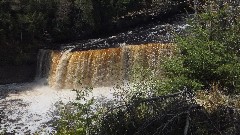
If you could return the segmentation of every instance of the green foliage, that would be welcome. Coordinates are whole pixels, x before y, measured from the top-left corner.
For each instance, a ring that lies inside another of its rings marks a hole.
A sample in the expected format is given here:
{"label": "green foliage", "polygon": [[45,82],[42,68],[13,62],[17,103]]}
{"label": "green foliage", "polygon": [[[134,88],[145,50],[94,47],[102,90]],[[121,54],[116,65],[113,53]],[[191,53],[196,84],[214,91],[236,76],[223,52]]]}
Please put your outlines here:
{"label": "green foliage", "polygon": [[95,126],[98,119],[99,115],[100,112],[95,112],[94,106],[95,102],[93,98],[91,99],[86,99],[86,98],[90,93],[92,89],[93,88],[86,88],[85,90],[81,91],[76,90],[77,94],[77,97],[75,102],[62,106],[65,107],[59,110],[63,111],[61,113],[61,117],[60,119],[56,121],[57,131],[56,135],[61,135],[72,134],[72,135],[76,134],[81,135],[94,134],[95,130],[97,130]]}
{"label": "green foliage", "polygon": [[[129,88],[123,86],[122,88],[118,87],[118,91],[116,91],[117,102],[113,101],[103,106],[95,100],[91,99],[87,100],[84,96],[90,94],[88,90],[82,91],[78,91],[77,101],[71,105],[74,106],[65,105],[61,115],[61,119],[57,121],[57,134],[66,134],[73,135],[77,134],[84,135],[91,135],[95,134],[102,135],[141,135],[166,134],[170,135],[187,134],[194,134],[198,135],[207,134],[211,135],[224,133],[233,134],[238,133],[239,130],[235,127],[239,126],[239,111],[229,107],[224,106],[220,106],[216,109],[210,112],[209,112],[201,105],[197,104],[193,93],[186,91],[176,93],[168,95],[158,96],[154,96],[154,93],[148,97],[145,89],[136,91],[135,86],[141,87],[143,85],[139,84]],[[103,102],[103,100],[99,100],[99,102]]]}
{"label": "green foliage", "polygon": [[[209,89],[214,83],[218,83],[220,85],[220,89],[226,92],[239,92],[240,80],[240,65],[239,61],[240,59],[239,50],[240,44],[239,40],[240,36],[239,34],[240,25],[239,21],[240,19],[238,15],[240,11],[237,7],[233,9],[228,5],[220,6],[215,3],[208,7],[212,7],[211,11],[205,7],[206,11],[203,13],[196,15],[191,21],[186,35],[180,36],[176,39],[177,49],[178,54],[174,56],[169,60],[165,61],[165,70],[169,80],[171,88],[168,90],[181,90],[183,86],[192,89],[196,90],[201,89]],[[177,84],[176,88],[173,84]]]}

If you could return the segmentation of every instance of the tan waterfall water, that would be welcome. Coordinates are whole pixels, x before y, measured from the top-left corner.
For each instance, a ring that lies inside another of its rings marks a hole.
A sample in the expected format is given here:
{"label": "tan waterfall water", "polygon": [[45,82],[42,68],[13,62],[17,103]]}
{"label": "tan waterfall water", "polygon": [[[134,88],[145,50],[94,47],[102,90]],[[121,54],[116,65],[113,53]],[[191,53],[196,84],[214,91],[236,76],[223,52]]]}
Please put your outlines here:
{"label": "tan waterfall water", "polygon": [[[144,45],[131,45],[125,46],[118,48],[113,48],[97,50],[77,51],[71,52],[71,49],[62,51],[50,51],[50,56],[39,59],[43,62],[49,61],[50,65],[50,70],[38,69],[38,71],[48,71],[47,75],[40,75],[43,76],[48,76],[48,82],[51,87],[58,88],[80,88],[83,86],[91,86],[95,87],[102,86],[109,86],[122,81],[130,79],[131,72],[134,68],[139,67],[148,68],[146,69],[156,70],[160,63],[160,60],[163,56],[170,55],[172,46],[171,44],[148,44]],[[42,54],[44,50],[40,50],[40,55],[46,56]],[[42,66],[39,68],[48,68]],[[49,50],[44,52],[49,53]]]}

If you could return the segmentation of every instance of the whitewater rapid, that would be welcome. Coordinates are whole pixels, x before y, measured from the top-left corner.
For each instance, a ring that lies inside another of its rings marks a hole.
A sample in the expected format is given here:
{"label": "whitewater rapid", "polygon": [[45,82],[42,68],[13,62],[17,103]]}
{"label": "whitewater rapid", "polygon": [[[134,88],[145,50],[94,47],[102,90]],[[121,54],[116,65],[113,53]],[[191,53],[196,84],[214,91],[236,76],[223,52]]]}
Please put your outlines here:
{"label": "whitewater rapid", "polygon": [[[0,103],[0,111],[2,116],[0,116],[1,125],[0,126],[0,134],[5,132],[7,133],[11,133],[19,135],[29,134],[33,134],[37,132],[41,134],[47,134],[53,132],[53,127],[51,122],[54,118],[58,117],[55,112],[57,108],[56,104],[61,102],[61,103],[65,104],[69,102],[74,101],[76,97],[76,93],[70,89],[57,89],[51,88],[43,83],[38,81],[34,81],[36,82],[19,84],[0,85],[1,96]],[[99,88],[95,88],[89,96],[90,97],[103,98],[101,97],[108,98],[112,98],[112,89],[109,87],[103,87]],[[3,95],[4,92],[8,94]]]}

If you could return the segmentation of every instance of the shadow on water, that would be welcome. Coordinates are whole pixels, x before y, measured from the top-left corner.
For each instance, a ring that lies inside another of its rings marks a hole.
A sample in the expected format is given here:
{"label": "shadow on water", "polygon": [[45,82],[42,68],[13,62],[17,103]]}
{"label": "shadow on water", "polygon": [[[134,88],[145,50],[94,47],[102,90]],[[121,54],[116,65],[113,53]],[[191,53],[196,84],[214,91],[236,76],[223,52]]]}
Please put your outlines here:
{"label": "shadow on water", "polygon": [[[32,90],[35,86],[36,85],[30,85],[30,83],[23,83],[19,84],[16,83],[12,84],[0,85],[0,99],[4,99],[10,94],[16,94],[26,91]],[[32,82],[31,84],[33,84]]]}

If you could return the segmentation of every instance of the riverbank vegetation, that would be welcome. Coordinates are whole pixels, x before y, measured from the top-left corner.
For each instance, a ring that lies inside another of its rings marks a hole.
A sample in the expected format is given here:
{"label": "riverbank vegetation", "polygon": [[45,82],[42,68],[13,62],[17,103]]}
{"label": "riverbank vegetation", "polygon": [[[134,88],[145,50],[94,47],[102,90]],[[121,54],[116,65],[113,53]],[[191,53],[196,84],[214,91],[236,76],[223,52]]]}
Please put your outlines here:
{"label": "riverbank vegetation", "polygon": [[[201,8],[201,13],[197,14],[189,20],[189,26],[185,35],[179,35],[175,41],[176,46],[174,50],[174,55],[164,59],[164,64],[159,66],[163,71],[164,76],[160,78],[155,77],[154,74],[148,74],[149,78],[142,82],[136,82],[130,87],[124,87],[116,86],[116,96],[119,101],[109,101],[102,104],[93,99],[89,100],[84,100],[85,91],[78,91],[78,98],[76,103],[73,103],[73,111],[65,106],[64,107],[61,119],[56,122],[56,130],[57,134],[80,134],[84,135],[89,134],[114,135],[131,135],[135,134],[147,135],[166,134],[174,135],[181,134],[188,135],[192,134],[197,135],[221,135],[225,134],[236,135],[240,133],[240,111],[239,87],[240,85],[240,67],[239,62],[240,58],[239,49],[240,12],[239,5],[235,1],[231,3],[220,0],[217,2],[209,0]],[[145,74],[148,70],[140,70],[145,72],[138,74]],[[86,102],[78,102],[83,100]]]}

